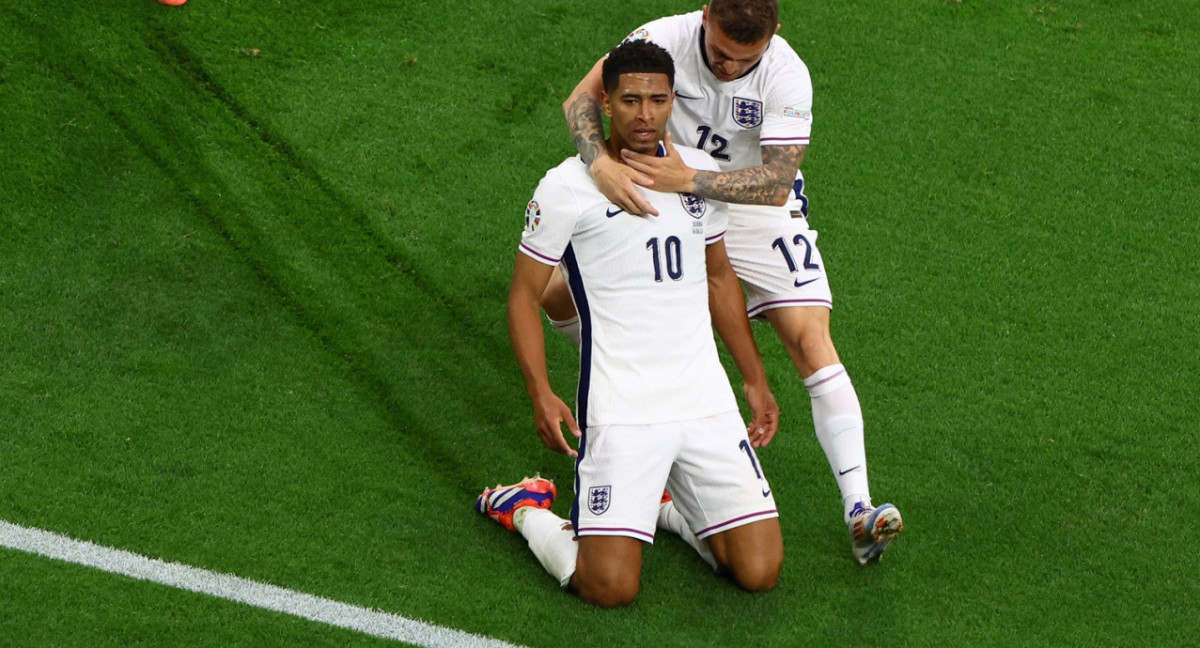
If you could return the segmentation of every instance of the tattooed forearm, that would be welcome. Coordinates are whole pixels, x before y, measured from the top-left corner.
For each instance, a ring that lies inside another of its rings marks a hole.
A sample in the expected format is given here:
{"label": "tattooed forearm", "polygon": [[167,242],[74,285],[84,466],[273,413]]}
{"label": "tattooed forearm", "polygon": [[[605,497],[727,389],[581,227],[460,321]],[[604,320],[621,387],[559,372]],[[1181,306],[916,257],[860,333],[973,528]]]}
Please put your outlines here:
{"label": "tattooed forearm", "polygon": [[806,149],[804,145],[789,146],[762,146],[763,165],[729,172],[697,171],[694,178],[695,188],[694,193],[703,197],[727,202],[743,204],[780,205],[785,203]]}
{"label": "tattooed forearm", "polygon": [[601,113],[598,102],[588,94],[582,94],[567,108],[566,117],[572,138],[585,165],[589,166],[605,149],[604,131],[601,119]]}

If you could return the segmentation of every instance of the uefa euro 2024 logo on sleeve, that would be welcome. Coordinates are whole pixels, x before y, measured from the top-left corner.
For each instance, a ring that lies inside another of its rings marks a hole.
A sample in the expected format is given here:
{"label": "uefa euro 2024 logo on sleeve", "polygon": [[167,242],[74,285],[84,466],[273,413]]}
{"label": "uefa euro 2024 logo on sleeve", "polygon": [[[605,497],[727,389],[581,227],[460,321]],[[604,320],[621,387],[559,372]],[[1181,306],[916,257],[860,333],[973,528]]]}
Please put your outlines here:
{"label": "uefa euro 2024 logo on sleeve", "polygon": [[541,210],[539,205],[536,200],[531,200],[527,205],[525,213],[525,229],[530,232],[535,231],[540,223]]}
{"label": "uefa euro 2024 logo on sleeve", "polygon": [[734,121],[740,126],[747,128],[754,128],[761,124],[763,116],[763,102],[758,100],[744,98],[738,97],[734,97],[732,107]]}

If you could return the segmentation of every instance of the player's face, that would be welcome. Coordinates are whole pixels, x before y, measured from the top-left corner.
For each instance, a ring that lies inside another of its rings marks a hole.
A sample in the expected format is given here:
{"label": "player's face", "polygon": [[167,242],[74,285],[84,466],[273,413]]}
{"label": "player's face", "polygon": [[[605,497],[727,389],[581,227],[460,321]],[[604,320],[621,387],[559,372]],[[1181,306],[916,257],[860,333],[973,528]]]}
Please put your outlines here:
{"label": "player's face", "polygon": [[666,73],[628,73],[620,75],[617,87],[611,95],[606,92],[602,93],[602,106],[610,121],[610,139],[617,148],[627,148],[636,152],[651,154],[656,153],[658,143],[663,137],[671,110],[674,94]]}
{"label": "player's face", "polygon": [[740,43],[727,36],[715,20],[708,20],[708,10],[704,8],[705,48],[710,70],[720,81],[731,81],[739,78],[760,61],[770,43],[772,34],[767,36],[759,42],[751,44]]}

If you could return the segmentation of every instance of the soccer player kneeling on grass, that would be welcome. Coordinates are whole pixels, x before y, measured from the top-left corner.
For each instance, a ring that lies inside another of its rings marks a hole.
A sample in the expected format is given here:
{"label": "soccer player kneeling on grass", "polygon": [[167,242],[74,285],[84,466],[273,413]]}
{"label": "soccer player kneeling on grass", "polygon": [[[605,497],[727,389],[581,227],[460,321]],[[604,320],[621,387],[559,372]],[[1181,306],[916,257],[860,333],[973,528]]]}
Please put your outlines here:
{"label": "soccer player kneeling on grass", "polygon": [[[557,491],[553,482],[537,477],[483,491],[475,509],[523,535],[546,571],[589,603],[609,608],[630,603],[639,589],[643,544],[653,541],[661,511],[686,522],[686,528],[674,528],[716,569],[750,592],[774,589],[782,565],[783,545],[775,502],[755,451],[774,437],[779,413],[746,317],[744,297],[724,250],[725,205],[689,194],[644,191],[659,214],[653,218],[630,216],[603,196],[578,156],[547,172],[528,206],[508,302],[510,337],[534,407],[536,431],[547,448],[576,458],[576,490],[569,521],[549,511]],[[619,161],[621,149],[682,156],[694,168],[718,169],[708,153],[662,143],[673,102],[674,63],[665,50],[651,43],[632,40],[613,49],[603,65],[602,107],[611,124],[607,152]],[[549,387],[539,301],[555,267],[561,265],[581,321],[581,357],[576,416]],[[741,372],[753,421],[746,428],[711,335],[714,326]],[[577,452],[564,439],[563,425],[579,438]]]}
{"label": "soccer player kneeling on grass", "polygon": [[[675,155],[654,156],[629,149],[618,157],[605,153],[599,103],[602,88],[600,61],[581,80],[564,105],[566,119],[579,153],[602,194],[634,215],[658,212],[642,198],[641,187],[689,193],[728,204],[729,226],[724,240],[731,264],[745,287],[750,317],[771,322],[808,391],[815,434],[826,456],[839,491],[853,556],[861,565],[876,563],[904,527],[899,510],[891,503],[873,506],[869,487],[863,416],[858,396],[830,335],[830,320],[833,303],[827,268],[817,245],[817,231],[809,226],[805,178],[799,169],[809,143],[812,127],[813,88],[807,67],[779,31],[778,0],[709,0],[701,10],[651,21],[634,30],[626,40],[645,40],[661,46],[674,58],[678,103],[667,124],[667,142],[696,142],[695,146],[710,151],[720,170],[694,168]],[[554,327],[577,343],[577,317],[565,283],[555,274],[543,298],[543,306]]]}

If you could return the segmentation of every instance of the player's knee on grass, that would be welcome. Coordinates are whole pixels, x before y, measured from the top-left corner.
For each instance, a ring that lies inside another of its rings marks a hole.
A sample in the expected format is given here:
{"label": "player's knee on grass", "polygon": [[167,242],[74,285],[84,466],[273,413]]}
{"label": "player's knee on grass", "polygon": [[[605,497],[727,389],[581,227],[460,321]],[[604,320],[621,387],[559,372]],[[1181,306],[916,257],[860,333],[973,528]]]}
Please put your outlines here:
{"label": "player's knee on grass", "polygon": [[572,580],[572,587],[583,602],[603,608],[612,608],[628,605],[635,599],[639,588],[639,577],[585,577],[581,578],[578,570]]}
{"label": "player's knee on grass", "polygon": [[778,579],[782,565],[782,555],[775,556],[756,555],[742,557],[729,566],[729,576],[740,588],[749,592],[764,592],[772,590],[777,586]]}
{"label": "player's knee on grass", "polygon": [[708,538],[709,546],[719,566],[720,571],[741,588],[750,592],[763,592],[775,589],[783,562],[782,534],[777,519],[768,519],[733,529]]}
{"label": "player's knee on grass", "polygon": [[639,589],[642,558],[641,541],[624,537],[582,537],[580,543],[575,572],[571,580],[571,587],[584,603],[606,608],[628,605],[635,599]]}

